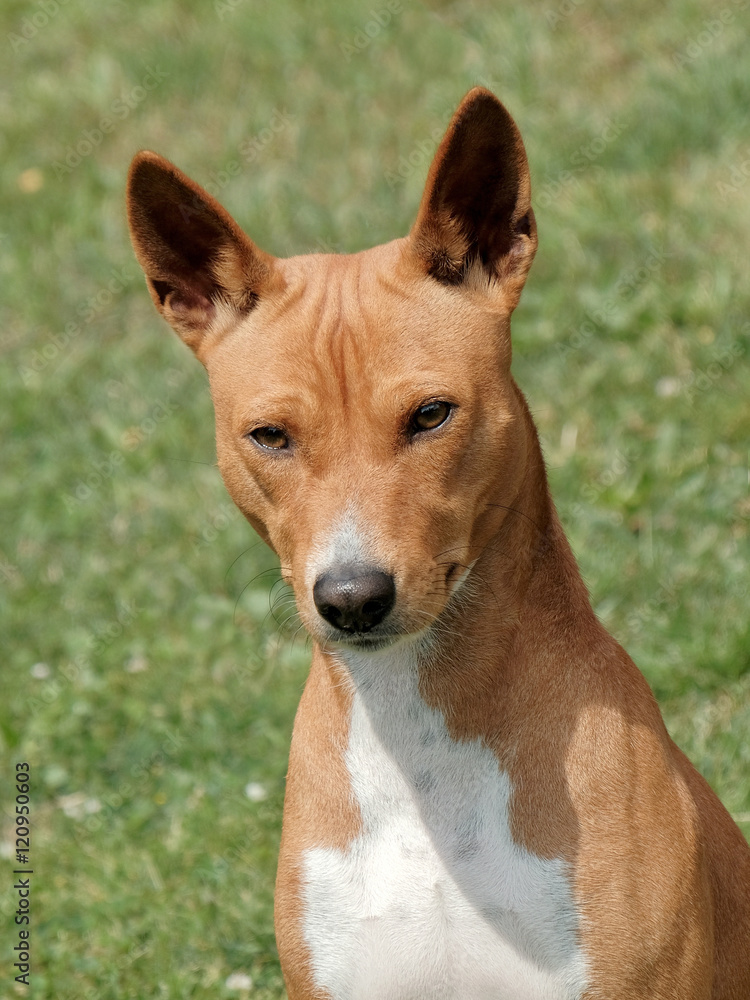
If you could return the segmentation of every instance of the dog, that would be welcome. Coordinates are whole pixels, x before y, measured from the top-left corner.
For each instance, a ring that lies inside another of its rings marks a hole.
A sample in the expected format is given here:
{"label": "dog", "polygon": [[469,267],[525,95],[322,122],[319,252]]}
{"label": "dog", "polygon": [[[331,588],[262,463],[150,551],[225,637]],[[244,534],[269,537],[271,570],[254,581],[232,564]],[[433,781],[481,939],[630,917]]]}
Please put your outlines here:
{"label": "dog", "polygon": [[353,255],[315,254],[278,260],[255,246],[218,202],[164,158],[144,150],[133,160],[127,185],[131,238],[155,306],[207,369],[215,408],[218,464],[231,497],[260,536],[275,550],[313,644],[311,671],[296,716],[290,754],[275,901],[275,927],[282,968],[290,1000],[750,1000],[750,848],[717,797],[669,737],[650,689],[633,662],[597,620],[551,499],[535,425],[511,373],[510,321],[538,245],[528,164],[519,130],[505,107],[487,89],[475,88],[460,103],[432,163],[415,223],[407,237]]}

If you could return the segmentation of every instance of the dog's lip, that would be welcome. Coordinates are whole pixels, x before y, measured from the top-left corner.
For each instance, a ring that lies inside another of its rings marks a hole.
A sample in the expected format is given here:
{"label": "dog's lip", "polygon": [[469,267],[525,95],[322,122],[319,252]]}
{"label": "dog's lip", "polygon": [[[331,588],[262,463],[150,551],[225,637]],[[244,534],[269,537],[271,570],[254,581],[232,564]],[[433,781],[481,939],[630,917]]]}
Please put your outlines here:
{"label": "dog's lip", "polygon": [[366,633],[352,634],[341,633],[327,636],[325,644],[340,649],[348,649],[358,651],[375,651],[394,644],[401,636],[395,633],[378,634]]}

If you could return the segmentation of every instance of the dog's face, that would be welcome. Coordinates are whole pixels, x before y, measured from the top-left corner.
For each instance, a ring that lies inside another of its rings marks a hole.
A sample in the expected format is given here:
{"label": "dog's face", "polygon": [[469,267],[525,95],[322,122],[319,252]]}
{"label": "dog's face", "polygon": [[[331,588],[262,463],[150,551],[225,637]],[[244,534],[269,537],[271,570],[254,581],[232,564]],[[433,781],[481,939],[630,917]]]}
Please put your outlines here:
{"label": "dog's face", "polygon": [[512,505],[526,467],[526,431],[520,398],[510,376],[510,320],[536,247],[526,158],[518,131],[504,108],[487,91],[475,90],[463,101],[435,158],[416,223],[409,237],[352,256],[316,255],[278,260],[258,250],[211,197],[160,157],[140,153],[131,168],[129,203],[132,238],[157,307],[208,369],[216,415],[219,465],[230,494],[248,519],[277,552],[306,627],[319,642],[372,650],[429,631]]}
{"label": "dog's face", "polygon": [[[215,345],[206,358],[216,412],[219,465],[233,500],[277,551],[306,626],[317,638],[365,645],[401,634],[419,633],[433,622],[506,512],[488,502],[511,504],[524,466],[523,439],[516,432],[519,406],[508,377],[507,317],[493,313],[409,267],[409,247],[400,242],[353,257],[300,257],[279,266],[284,288],[259,302],[246,319]],[[361,595],[375,602],[387,601],[389,584],[381,578],[383,593],[361,578],[375,570],[393,579],[395,606],[379,623],[362,618],[361,626],[338,636],[335,611],[323,615],[314,588],[327,575],[347,573],[375,591]]]}

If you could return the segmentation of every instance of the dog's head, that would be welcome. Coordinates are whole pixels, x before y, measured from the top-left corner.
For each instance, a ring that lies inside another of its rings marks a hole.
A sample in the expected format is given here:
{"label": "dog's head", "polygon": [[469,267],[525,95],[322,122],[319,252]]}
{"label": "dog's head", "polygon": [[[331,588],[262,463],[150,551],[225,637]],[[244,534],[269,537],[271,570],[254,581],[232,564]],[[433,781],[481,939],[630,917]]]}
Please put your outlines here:
{"label": "dog's head", "polygon": [[135,156],[129,175],[128,206],[132,241],[157,309],[207,367],[215,409],[219,466],[231,496],[250,522],[279,555],[284,576],[292,584],[303,621],[317,641],[370,650],[429,632],[512,507],[526,469],[528,444],[522,401],[510,376],[510,316],[519,299],[537,244],[526,155],[518,129],[503,105],[489,92],[477,87],[461,103],[436,154],[414,226],[407,237],[354,255],[309,255],[279,260],[257,248],[216,200],[160,156],[146,151]]}

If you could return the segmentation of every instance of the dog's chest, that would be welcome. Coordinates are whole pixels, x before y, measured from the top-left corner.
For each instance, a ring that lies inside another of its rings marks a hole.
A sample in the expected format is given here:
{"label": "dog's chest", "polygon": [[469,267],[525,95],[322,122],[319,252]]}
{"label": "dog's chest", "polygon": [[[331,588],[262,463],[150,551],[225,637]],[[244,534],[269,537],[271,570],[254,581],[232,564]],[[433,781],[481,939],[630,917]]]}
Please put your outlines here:
{"label": "dog's chest", "polygon": [[509,823],[510,782],[493,753],[479,741],[455,742],[448,733],[441,713],[429,708],[419,695],[415,670],[407,662],[379,663],[379,674],[370,677],[368,663],[353,664],[356,682],[346,762],[362,819],[362,832],[344,850],[313,848],[304,856],[304,929],[317,986],[338,1000],[579,1000],[585,989],[585,963],[577,943],[578,920],[564,861],[539,858],[512,841]]}

